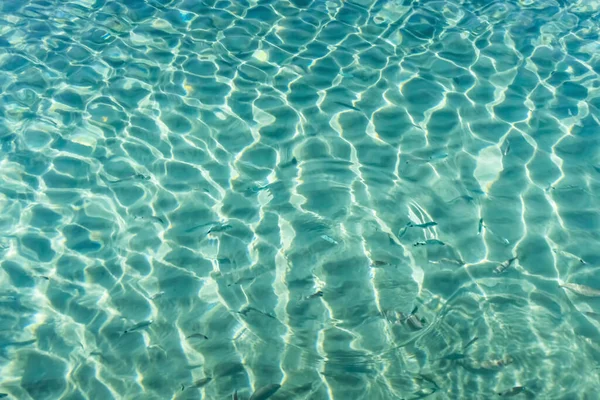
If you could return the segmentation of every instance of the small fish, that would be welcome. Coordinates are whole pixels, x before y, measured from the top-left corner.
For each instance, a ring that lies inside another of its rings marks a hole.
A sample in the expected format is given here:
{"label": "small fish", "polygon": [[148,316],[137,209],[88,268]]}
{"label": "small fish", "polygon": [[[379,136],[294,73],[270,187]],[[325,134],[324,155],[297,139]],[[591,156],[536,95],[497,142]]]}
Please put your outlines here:
{"label": "small fish", "polygon": [[18,299],[18,297],[13,295],[6,294],[0,294],[0,300],[2,300],[6,299],[8,301],[17,301]]}
{"label": "small fish", "polygon": [[190,339],[201,338],[205,340],[208,340],[208,337],[205,335],[201,333],[196,333],[191,335],[190,335],[186,337],[186,339]]}
{"label": "small fish", "polygon": [[255,391],[251,396],[249,400],[265,400],[272,396],[274,394],[280,389],[281,385],[277,384],[270,384],[265,386],[264,386]]}
{"label": "small fish", "polygon": [[228,288],[229,287],[233,285],[239,285],[251,282],[255,280],[255,277],[243,277],[232,283],[227,284]]}
{"label": "small fish", "polygon": [[284,65],[283,68],[288,70],[296,74],[301,76],[307,74],[308,72],[309,71],[305,68],[301,66],[293,64],[286,64],[288,65]]}
{"label": "small fish", "polygon": [[421,242],[417,242],[412,245],[415,247],[419,246],[432,245],[438,245],[445,246],[445,243],[439,240],[435,239],[428,239],[425,241]]}
{"label": "small fish", "polygon": [[569,289],[575,293],[579,294],[580,295],[590,297],[600,297],[600,290],[595,289],[588,286],[578,284],[570,283],[565,283],[558,286]]}
{"label": "small fish", "polygon": [[408,222],[405,226],[399,233],[398,238],[401,238],[407,231],[409,227],[412,227],[412,222]]}
{"label": "small fish", "polygon": [[423,381],[431,384],[434,385],[432,386],[439,389],[439,385],[435,382],[434,378],[428,375],[422,374],[418,374],[413,380],[418,384],[422,385]]}
{"label": "small fish", "polygon": [[150,180],[151,178],[150,176],[138,173],[126,178],[124,178],[117,180],[113,181],[107,180],[108,182],[112,184],[116,184],[125,182],[133,180]]}
{"label": "small fish", "polygon": [[210,222],[194,226],[185,230],[185,233],[194,233],[202,228],[204,228],[210,225],[217,225],[220,223],[217,221],[212,221]]}
{"label": "small fish", "polygon": [[182,391],[186,389],[193,388],[200,388],[208,384],[212,379],[212,377],[208,376],[195,381],[191,386],[185,387],[182,383]]}
{"label": "small fish", "polygon": [[237,391],[236,389],[233,394],[233,395],[232,399],[234,400],[238,400],[238,396]]}
{"label": "small fish", "polygon": [[250,187],[247,189],[246,190],[247,193],[258,193],[261,191],[269,189],[272,185],[273,184],[267,184],[263,186],[254,186]]}
{"label": "small fish", "polygon": [[339,243],[328,235],[321,235],[320,238],[330,243],[337,245]]}
{"label": "small fish", "polygon": [[278,167],[281,169],[282,169],[297,165],[298,162],[296,158],[294,157],[293,157],[287,161],[281,163]]}
{"label": "small fish", "polygon": [[380,267],[388,265],[388,263],[384,261],[374,260],[371,264],[372,267]]}
{"label": "small fish", "polygon": [[413,394],[417,396],[413,397],[412,400],[423,399],[428,397],[432,395],[437,392],[438,388],[423,388],[418,391],[414,393]]}
{"label": "small fish", "polygon": [[507,239],[499,235],[494,232],[487,226],[483,225],[486,229],[488,231],[495,237],[506,245],[510,244],[510,241]]}
{"label": "small fish", "polygon": [[502,392],[498,393],[499,396],[506,397],[512,397],[517,395],[525,391],[526,388],[522,386],[516,386],[512,388]]}
{"label": "small fish", "polygon": [[318,291],[313,294],[309,296],[308,295],[308,299],[311,299],[319,297],[323,297],[324,293],[323,292],[319,290],[320,291]]}
{"label": "small fish", "polygon": [[510,141],[507,140],[507,145],[504,150],[503,153],[504,157],[505,156],[510,152],[511,146]]}
{"label": "small fish", "polygon": [[153,322],[153,320],[148,320],[139,323],[124,331],[124,335],[125,334],[141,329],[143,329],[150,326]]}
{"label": "small fish", "polygon": [[476,336],[468,342],[463,348],[464,349],[466,349],[475,343],[479,338]]}
{"label": "small fish", "polygon": [[426,245],[438,245],[445,246],[445,243],[439,240],[435,239],[427,239],[425,242]]}
{"label": "small fish", "polygon": [[156,293],[150,297],[151,300],[155,300],[159,298],[160,297],[166,293],[163,291],[161,291]]}
{"label": "small fish", "polygon": [[483,226],[483,218],[481,218],[479,219],[478,228],[478,234],[481,234],[484,224]]}
{"label": "small fish", "polygon": [[30,340],[18,342],[14,342],[0,343],[0,348],[14,347],[18,347],[25,346],[32,344],[36,342],[36,339],[30,339]]}
{"label": "small fish", "polygon": [[165,222],[162,218],[155,216],[134,216],[134,219],[137,220],[147,220],[157,222],[164,226]]}
{"label": "small fish", "polygon": [[89,356],[95,356],[101,358],[99,359],[104,359],[104,357],[100,351],[93,351],[89,353]]}
{"label": "small fish", "polygon": [[406,320],[407,324],[412,328],[416,330],[420,330],[424,328],[423,321],[416,316],[415,314],[411,314]]}
{"label": "small fish", "polygon": [[332,103],[351,109],[357,111],[361,111],[360,109],[352,105],[337,101],[335,101]]}
{"label": "small fish", "polygon": [[222,224],[220,225],[214,226],[209,229],[207,233],[207,234],[224,232],[234,227],[231,226],[233,225],[226,224]]}
{"label": "small fish", "polygon": [[468,203],[474,202],[475,200],[476,199],[471,196],[467,195],[463,195],[452,199],[453,200],[448,201],[448,203],[453,203],[460,200],[464,201]]}
{"label": "small fish", "polygon": [[402,323],[406,323],[411,329],[419,330],[424,328],[423,321],[416,314],[419,307],[415,307],[411,313],[408,316],[404,317],[403,313],[399,312],[395,313],[396,320],[395,324]]}
{"label": "small fish", "polygon": [[504,367],[513,363],[513,358],[509,356],[508,356],[501,359],[492,360],[488,360],[481,363],[480,366],[483,369],[492,370]]}
{"label": "small fish", "polygon": [[439,225],[435,222],[426,222],[428,223],[418,224],[414,224],[410,226],[414,227],[423,228],[427,228]]}
{"label": "small fish", "polygon": [[443,159],[449,156],[448,155],[447,153],[437,153],[439,154],[435,154],[429,157],[429,160],[433,161],[434,160],[438,160]]}
{"label": "small fish", "polygon": [[577,259],[581,264],[586,265],[587,263],[586,261],[579,257],[571,253],[559,249],[553,248],[552,250],[555,254],[560,255],[564,255],[568,257]]}
{"label": "small fish", "polygon": [[509,268],[514,261],[517,260],[517,257],[514,257],[498,265],[494,270],[494,274],[500,274],[502,273]]}
{"label": "small fish", "polygon": [[465,265],[465,261],[459,259],[443,258],[438,261],[429,261],[430,263],[435,264],[443,263],[454,264],[461,266]]}
{"label": "small fish", "polygon": [[254,311],[258,313],[273,319],[276,319],[276,317],[270,314],[259,310],[251,306],[248,306],[238,312],[235,312],[244,316],[248,316],[247,315],[250,311]]}

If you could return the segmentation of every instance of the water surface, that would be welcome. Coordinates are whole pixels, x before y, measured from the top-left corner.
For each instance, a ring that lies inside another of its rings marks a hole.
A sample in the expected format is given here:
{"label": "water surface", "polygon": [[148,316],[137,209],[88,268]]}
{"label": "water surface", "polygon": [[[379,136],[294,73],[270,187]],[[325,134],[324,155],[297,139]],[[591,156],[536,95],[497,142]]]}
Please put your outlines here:
{"label": "water surface", "polygon": [[[600,303],[593,289],[600,289],[599,215],[599,4],[593,1],[521,1],[279,0],[275,1],[121,0],[7,0],[0,6],[0,391],[15,399],[226,399],[236,391],[242,400],[266,385],[281,385],[271,399],[484,399],[501,394],[543,399],[593,399],[599,390]],[[589,287],[586,293],[560,286],[569,282]]]}

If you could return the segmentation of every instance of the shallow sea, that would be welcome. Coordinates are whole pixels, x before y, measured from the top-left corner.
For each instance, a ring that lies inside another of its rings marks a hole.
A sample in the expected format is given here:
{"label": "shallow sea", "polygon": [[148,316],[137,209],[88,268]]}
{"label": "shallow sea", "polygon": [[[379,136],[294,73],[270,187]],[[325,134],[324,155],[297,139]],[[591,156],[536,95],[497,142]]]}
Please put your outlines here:
{"label": "shallow sea", "polygon": [[261,399],[484,399],[502,397],[549,399],[597,399],[600,388],[600,3],[595,0],[448,1],[388,0],[4,0],[0,4],[0,391],[5,398],[25,400],[134,399]]}

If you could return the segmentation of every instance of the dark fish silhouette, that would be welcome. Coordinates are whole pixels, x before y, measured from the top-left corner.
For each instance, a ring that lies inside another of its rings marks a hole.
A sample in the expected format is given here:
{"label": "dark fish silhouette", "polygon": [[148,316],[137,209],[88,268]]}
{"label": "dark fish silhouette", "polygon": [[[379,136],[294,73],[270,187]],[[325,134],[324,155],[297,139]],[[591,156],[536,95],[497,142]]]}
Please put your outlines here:
{"label": "dark fish silhouette", "polygon": [[418,374],[414,379],[413,377],[414,382],[422,386],[424,382],[432,384],[434,388],[439,389],[438,385],[435,381],[433,377],[425,374]]}
{"label": "dark fish silhouette", "polygon": [[157,299],[166,293],[163,291],[159,291],[161,292],[158,292],[151,296],[150,299],[153,300]]}
{"label": "dark fish silhouette", "polygon": [[517,257],[514,257],[500,264],[494,269],[494,273],[496,274],[500,274],[509,268],[516,259],[517,261]]}
{"label": "dark fish silhouette", "polygon": [[506,245],[510,244],[510,241],[491,230],[488,226],[484,225],[482,225],[490,234],[500,241]]}
{"label": "dark fish silhouette", "polygon": [[437,153],[439,154],[435,154],[428,157],[429,160],[440,160],[445,158],[449,156],[448,155],[447,153]]}
{"label": "dark fish silhouette", "polygon": [[438,388],[424,388],[414,393],[415,397],[412,397],[411,400],[424,399],[432,395],[436,392],[437,392]]}
{"label": "dark fish silhouette", "polygon": [[124,331],[124,335],[125,334],[141,329],[143,329],[149,326],[153,323],[153,320],[148,320],[139,323]]}
{"label": "dark fish silhouette", "polygon": [[111,184],[116,184],[126,182],[133,180],[150,180],[151,178],[150,176],[138,173],[130,176],[129,177],[120,179],[113,181],[106,179],[107,182]]}
{"label": "dark fish silhouette", "polygon": [[345,103],[337,101],[332,102],[334,103],[341,106],[357,111],[361,111],[360,109],[350,104]]}
{"label": "dark fish silhouette", "polygon": [[134,216],[134,219],[137,220],[143,220],[154,221],[160,223],[161,225],[165,225],[165,221],[161,218],[156,216]]}
{"label": "dark fish silhouette", "polygon": [[195,381],[191,386],[185,387],[182,383],[182,391],[186,389],[193,388],[200,388],[208,384],[212,379],[212,377],[208,376]]}
{"label": "dark fish silhouette", "polygon": [[407,319],[406,321],[408,325],[414,329],[419,330],[424,328],[424,326],[422,320],[417,317],[416,314],[411,314]]}
{"label": "dark fish silhouette", "polygon": [[201,333],[197,333],[190,335],[185,338],[188,339],[201,338],[207,340],[208,340],[208,337],[205,335]]}
{"label": "dark fish silhouette", "polygon": [[438,245],[445,246],[445,243],[439,240],[435,239],[428,239],[425,241],[421,242],[417,242],[413,244],[414,247],[430,245]]}
{"label": "dark fish silhouette", "polygon": [[475,337],[468,342],[463,348],[463,349],[467,349],[468,348],[473,344],[479,339],[476,335]]}
{"label": "dark fish silhouette", "polygon": [[578,284],[570,283],[565,283],[558,285],[561,287],[566,288],[580,295],[590,297],[600,297],[600,290],[587,286]]}
{"label": "dark fish silhouette", "polygon": [[281,385],[277,384],[270,384],[260,388],[253,393],[249,400],[265,400],[272,396],[274,394],[280,389]]}
{"label": "dark fish silhouette", "polygon": [[433,227],[438,225],[437,223],[432,221],[433,222],[429,222],[421,224],[413,224],[412,227],[425,228]]}
{"label": "dark fish silhouette", "polygon": [[210,222],[194,226],[185,230],[185,233],[193,233],[197,231],[210,225],[217,225],[218,227],[219,222],[217,221],[214,221]]}
{"label": "dark fish silhouette", "polygon": [[494,359],[482,361],[475,361],[467,362],[467,360],[462,361],[459,365],[460,365],[467,370],[474,373],[487,373],[494,372],[511,364],[515,361],[513,359],[510,355],[500,359]]}
{"label": "dark fish silhouette", "polygon": [[269,189],[273,184],[272,183],[261,186],[252,186],[245,190],[245,192],[249,194],[252,193],[258,193],[261,191]]}
{"label": "dark fish silhouette", "polygon": [[421,320],[416,314],[419,307],[415,307],[409,315],[405,316],[400,312],[396,312],[396,319],[395,323],[398,324],[398,323],[402,324],[406,323],[409,327],[415,330],[420,330],[424,328],[424,323],[423,325],[424,320]]}
{"label": "dark fish silhouette", "polygon": [[246,315],[251,311],[253,311],[265,316],[273,319],[277,319],[276,317],[271,314],[257,309],[251,306],[246,306],[248,307],[244,307],[241,311],[234,311],[237,313],[244,316],[248,316]]}
{"label": "dark fish silhouette", "polygon": [[465,265],[465,261],[461,260],[462,259],[443,258],[442,259],[435,261],[429,261],[430,263],[435,264],[446,263],[453,264],[461,266]]}
{"label": "dark fish silhouette", "polygon": [[[453,361],[460,360],[466,358],[466,354],[458,352],[456,353],[451,353],[447,355],[437,359],[438,360],[448,360]],[[462,350],[466,350],[474,343],[480,338],[477,337],[472,338],[467,344],[463,346]]]}
{"label": "dark fish silhouette", "polygon": [[503,392],[498,393],[499,396],[506,397],[510,397],[515,396],[525,391],[526,388],[522,386],[516,386]]}
{"label": "dark fish silhouette", "polygon": [[388,263],[387,262],[378,260],[373,260],[371,264],[372,267],[380,267],[388,265]]}
{"label": "dark fish silhouette", "polygon": [[464,201],[468,203],[475,201],[475,198],[471,197],[473,196],[465,195],[461,195],[463,196],[459,196],[448,201],[448,203],[450,203],[451,204],[460,200]]}
{"label": "dark fish silhouette", "polygon": [[233,225],[226,224],[222,224],[220,225],[214,226],[209,229],[207,233],[207,234],[224,232],[234,227],[231,226]]}
{"label": "dark fish silhouette", "polygon": [[432,222],[428,222],[420,224],[415,224],[411,222],[408,222],[403,229],[399,233],[399,238],[403,236],[409,228],[415,227],[416,228],[424,228],[424,229],[436,226],[439,225],[435,222],[431,221]]}

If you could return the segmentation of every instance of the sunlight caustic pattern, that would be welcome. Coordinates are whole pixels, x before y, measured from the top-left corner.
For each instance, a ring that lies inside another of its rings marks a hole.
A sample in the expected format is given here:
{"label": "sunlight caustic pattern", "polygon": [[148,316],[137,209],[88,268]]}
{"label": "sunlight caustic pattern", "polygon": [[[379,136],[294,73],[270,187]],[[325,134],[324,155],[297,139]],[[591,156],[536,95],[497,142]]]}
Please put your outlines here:
{"label": "sunlight caustic pattern", "polygon": [[598,43],[600,8],[595,1],[227,0],[8,0],[0,3],[0,343],[0,392],[17,399],[209,399],[238,398],[349,399],[483,399],[499,394],[550,399],[591,398],[598,392],[600,308],[597,280],[600,172],[598,157],[600,62]]}

